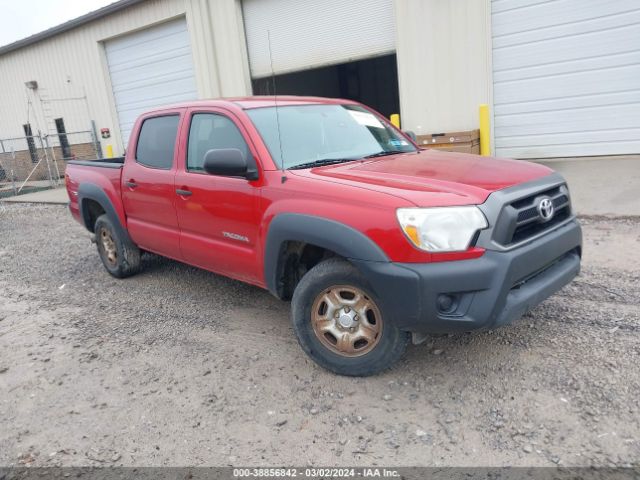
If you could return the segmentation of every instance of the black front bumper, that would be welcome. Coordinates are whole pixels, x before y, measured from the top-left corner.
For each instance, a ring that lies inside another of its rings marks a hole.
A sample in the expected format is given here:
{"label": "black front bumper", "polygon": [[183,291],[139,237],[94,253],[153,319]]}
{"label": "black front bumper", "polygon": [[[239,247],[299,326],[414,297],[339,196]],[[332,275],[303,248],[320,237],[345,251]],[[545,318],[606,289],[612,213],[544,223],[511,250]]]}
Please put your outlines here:
{"label": "black front bumper", "polygon": [[442,333],[499,327],[515,320],[570,282],[579,273],[582,241],[581,227],[574,219],[530,243],[508,251],[487,250],[479,259],[423,264],[407,264],[353,261],[367,277],[382,304],[385,315],[403,330],[424,333]]}

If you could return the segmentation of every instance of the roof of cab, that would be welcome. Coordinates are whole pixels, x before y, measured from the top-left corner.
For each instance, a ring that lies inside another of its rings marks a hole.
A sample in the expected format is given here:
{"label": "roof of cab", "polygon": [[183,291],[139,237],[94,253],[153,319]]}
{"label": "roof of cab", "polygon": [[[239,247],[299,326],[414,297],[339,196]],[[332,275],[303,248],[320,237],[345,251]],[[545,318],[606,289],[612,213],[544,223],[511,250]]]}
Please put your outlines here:
{"label": "roof of cab", "polygon": [[296,105],[321,104],[352,104],[357,102],[345,99],[320,97],[302,96],[252,96],[248,97],[231,98],[227,100],[235,103],[244,109],[258,108],[263,107],[283,106]]}
{"label": "roof of cab", "polygon": [[244,110],[264,107],[283,106],[302,105],[325,104],[352,104],[357,103],[351,100],[319,97],[291,96],[250,96],[248,97],[238,97],[198,100],[191,101],[159,107],[153,110],[161,110],[173,108],[206,107],[220,107],[231,103]]}

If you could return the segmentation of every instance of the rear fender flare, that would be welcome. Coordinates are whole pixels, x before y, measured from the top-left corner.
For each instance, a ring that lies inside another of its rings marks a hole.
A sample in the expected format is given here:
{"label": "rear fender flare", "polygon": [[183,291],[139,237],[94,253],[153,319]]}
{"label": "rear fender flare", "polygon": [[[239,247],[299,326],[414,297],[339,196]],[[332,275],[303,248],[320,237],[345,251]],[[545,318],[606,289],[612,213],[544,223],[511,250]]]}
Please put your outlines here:
{"label": "rear fender flare", "polygon": [[86,228],[93,233],[93,225],[89,225],[89,212],[85,210],[85,204],[84,200],[92,200],[98,203],[102,208],[116,229],[119,236],[124,240],[133,243],[127,231],[122,224],[118,215],[111,201],[105,192],[98,185],[90,183],[84,183],[79,186],[78,193],[78,203],[81,217]]}

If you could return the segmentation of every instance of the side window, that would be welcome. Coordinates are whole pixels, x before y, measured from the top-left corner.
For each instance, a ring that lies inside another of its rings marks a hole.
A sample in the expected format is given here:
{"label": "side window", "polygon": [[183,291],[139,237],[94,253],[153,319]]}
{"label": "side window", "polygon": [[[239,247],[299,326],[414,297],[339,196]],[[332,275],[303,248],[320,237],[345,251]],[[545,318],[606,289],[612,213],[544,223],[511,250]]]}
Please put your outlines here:
{"label": "side window", "polygon": [[235,148],[240,150],[249,159],[250,155],[248,147],[241,133],[236,125],[230,119],[223,115],[206,113],[193,114],[191,122],[189,133],[187,157],[187,170],[196,172],[203,171],[204,157],[207,152],[212,149],[218,149]]}
{"label": "side window", "polygon": [[141,164],[152,168],[161,169],[170,169],[173,163],[175,145],[180,115],[170,115],[166,116],[155,117],[144,120],[137,142],[136,151],[136,161]]}

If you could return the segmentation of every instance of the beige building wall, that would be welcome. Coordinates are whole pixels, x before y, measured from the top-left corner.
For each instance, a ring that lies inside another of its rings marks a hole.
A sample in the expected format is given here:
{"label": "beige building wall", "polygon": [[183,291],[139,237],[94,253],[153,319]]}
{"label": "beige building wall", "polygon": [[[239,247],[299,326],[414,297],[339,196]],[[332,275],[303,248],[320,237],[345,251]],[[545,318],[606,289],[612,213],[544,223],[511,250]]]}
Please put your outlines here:
{"label": "beige building wall", "polygon": [[207,98],[251,95],[251,82],[240,0],[185,0],[185,5],[187,22],[190,33],[198,91],[201,98]]}
{"label": "beige building wall", "polygon": [[491,63],[490,0],[394,0],[396,22],[397,56],[402,127],[423,134],[473,129],[478,128],[478,107],[482,102],[491,105]]}
{"label": "beige building wall", "polygon": [[[0,56],[0,75],[3,87],[0,91],[0,138],[24,136],[22,125],[30,121],[34,132],[55,132],[54,118],[63,117],[68,132],[90,129],[90,120],[95,120],[97,128],[110,128],[112,139],[102,141],[103,147],[112,144],[117,155],[125,147],[120,144],[119,127],[107,67],[103,41],[185,15],[190,33],[197,87],[200,98],[251,94],[251,88],[239,0],[147,0],[84,25]],[[27,89],[23,82],[37,80],[39,89],[35,92]]]}

